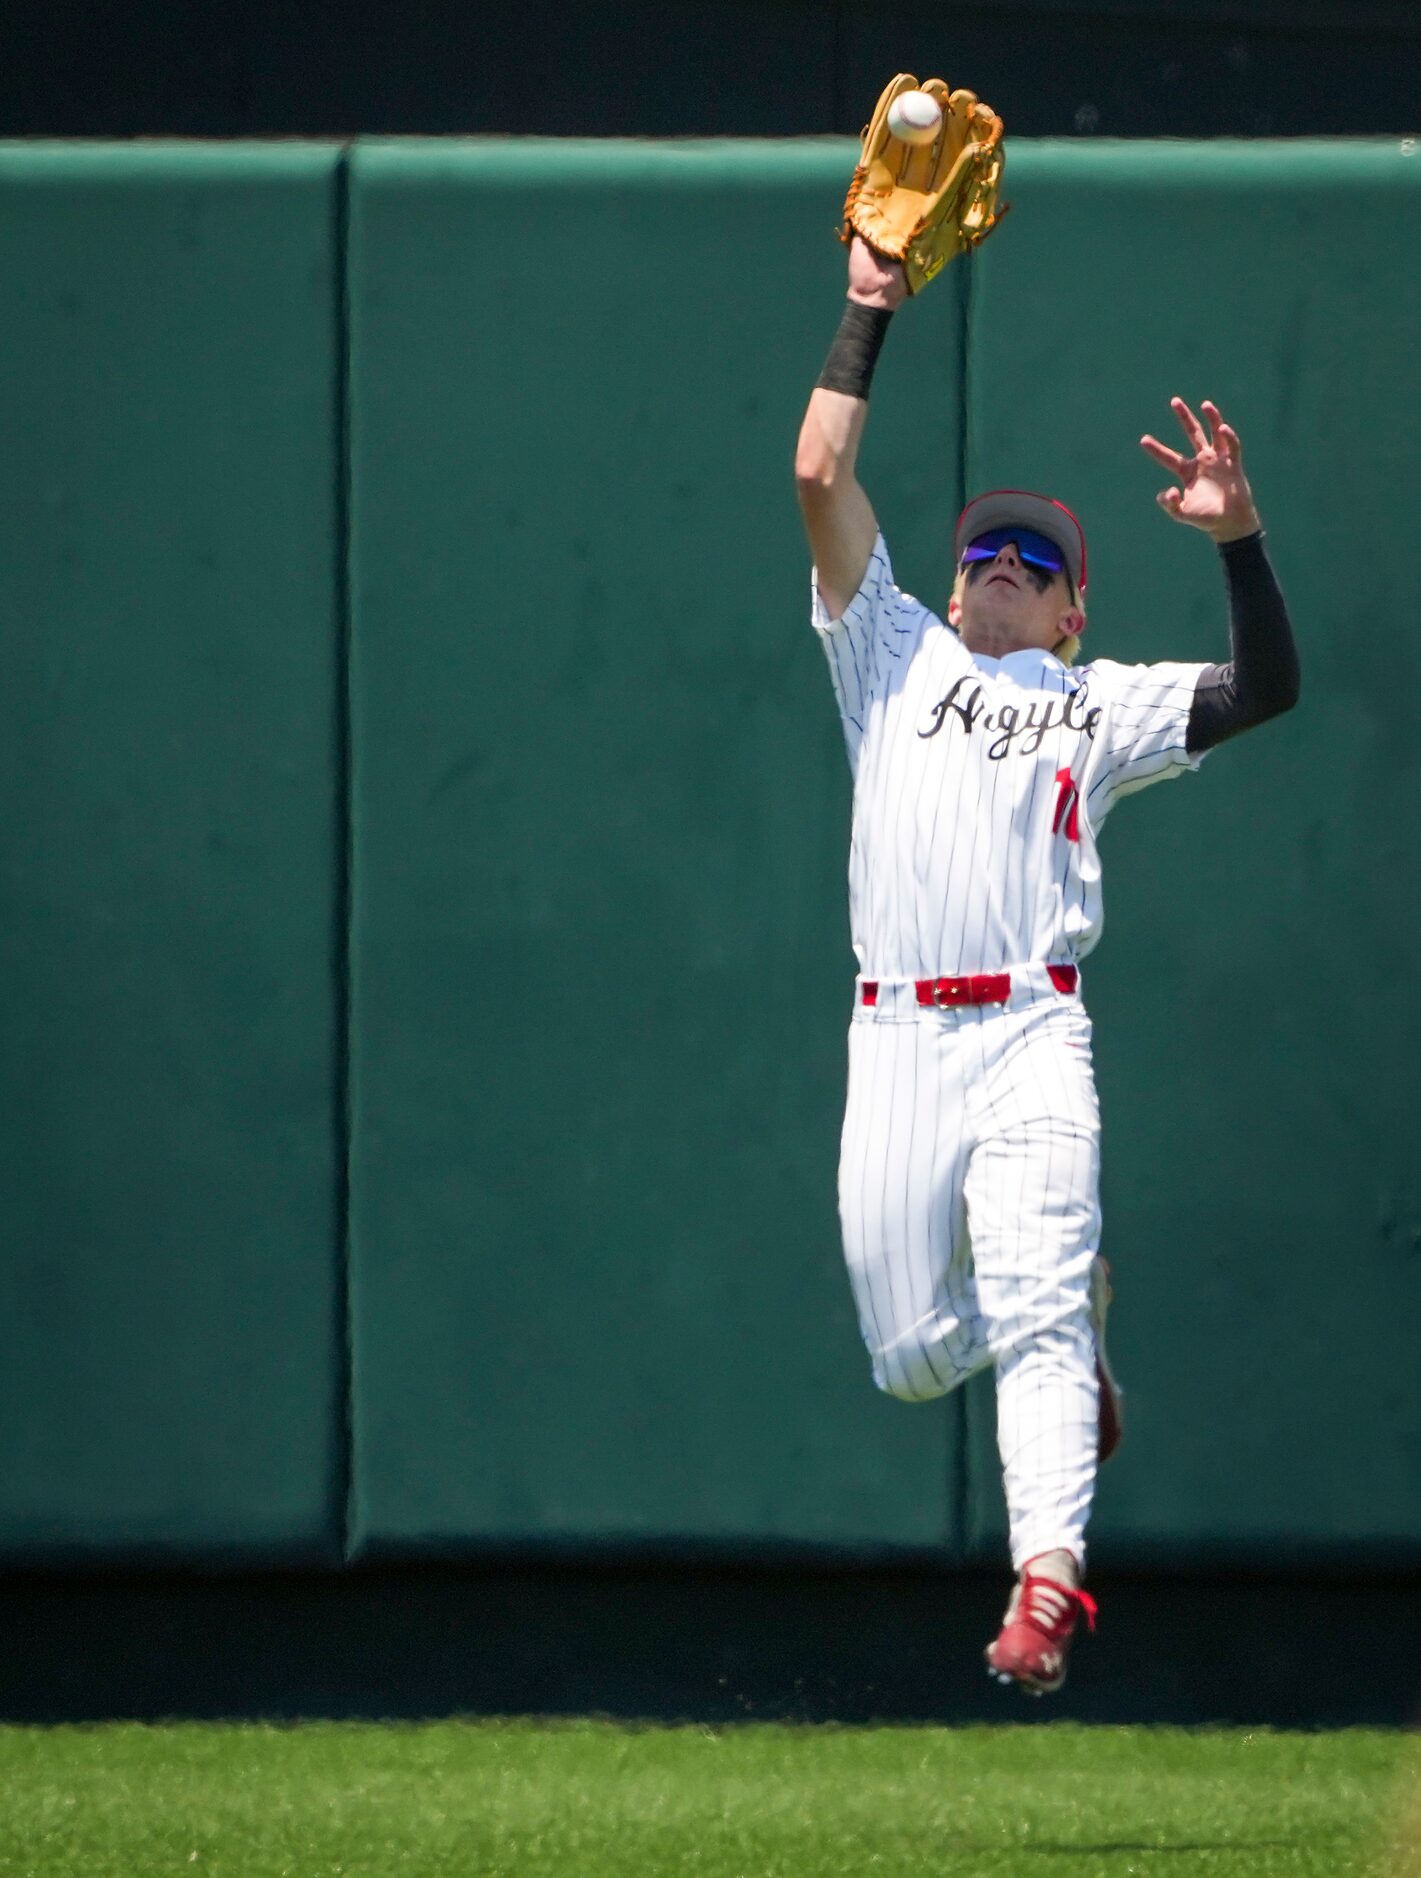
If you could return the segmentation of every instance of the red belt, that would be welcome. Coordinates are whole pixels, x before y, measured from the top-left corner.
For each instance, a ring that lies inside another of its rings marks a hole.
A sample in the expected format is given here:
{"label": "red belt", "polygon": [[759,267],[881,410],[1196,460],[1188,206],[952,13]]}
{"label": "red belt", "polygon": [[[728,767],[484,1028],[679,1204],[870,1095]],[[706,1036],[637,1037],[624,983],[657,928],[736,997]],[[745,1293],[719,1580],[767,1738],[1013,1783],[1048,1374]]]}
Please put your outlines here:
{"label": "red belt", "polygon": [[[1011,990],[1011,977],[1007,971],[917,980],[914,985],[918,1005],[924,1007],[980,1006],[1007,1003]],[[1047,965],[1047,972],[1055,989],[1062,994],[1074,993],[1078,984],[1078,968],[1068,965]],[[864,1006],[876,1006],[878,996],[879,982],[864,980],[860,986]]]}

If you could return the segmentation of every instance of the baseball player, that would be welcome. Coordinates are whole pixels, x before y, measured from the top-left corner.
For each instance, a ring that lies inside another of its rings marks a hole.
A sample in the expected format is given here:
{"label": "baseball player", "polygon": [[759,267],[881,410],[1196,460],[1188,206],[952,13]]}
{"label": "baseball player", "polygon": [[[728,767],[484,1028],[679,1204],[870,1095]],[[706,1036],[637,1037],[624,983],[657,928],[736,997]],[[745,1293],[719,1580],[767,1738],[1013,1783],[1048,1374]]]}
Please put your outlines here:
{"label": "baseball player", "polygon": [[1039,1694],[1059,1688],[1078,1615],[1096,1615],[1082,1582],[1096,1467],[1120,1438],[1120,1400],[1103,1344],[1107,1285],[1099,1256],[1098,1111],[1080,969],[1102,925],[1100,830],[1117,800],[1192,768],[1218,743],[1291,707],[1298,695],[1298,665],[1285,605],[1269,564],[1237,434],[1214,405],[1171,401],[1185,438],[1179,450],[1146,435],[1142,447],[1175,481],[1156,498],[1168,517],[1213,539],[1221,558],[1232,641],[1228,663],[1076,663],[1086,624],[1087,553],[1084,531],[1066,506],[1042,494],[996,489],[971,500],[956,524],[956,579],[942,618],[896,586],[887,547],[854,469],[877,352],[912,279],[912,261],[882,254],[853,234],[844,317],[803,420],[796,457],[797,488],[814,562],[812,620],[826,655],[855,784],[848,882],[856,979],[838,1193],[845,1255],[876,1385],[906,1402],[939,1397],[988,1365],[995,1367],[999,1438],[1016,1582],[987,1666],[998,1679]]}

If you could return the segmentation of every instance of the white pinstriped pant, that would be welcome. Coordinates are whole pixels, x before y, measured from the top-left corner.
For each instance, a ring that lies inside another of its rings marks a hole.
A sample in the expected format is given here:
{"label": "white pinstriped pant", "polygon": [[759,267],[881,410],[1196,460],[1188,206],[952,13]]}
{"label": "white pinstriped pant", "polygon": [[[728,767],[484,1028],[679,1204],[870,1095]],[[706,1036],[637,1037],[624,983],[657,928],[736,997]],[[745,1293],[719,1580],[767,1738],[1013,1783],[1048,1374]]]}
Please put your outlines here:
{"label": "white pinstriped pant", "polygon": [[1092,1072],[1090,1021],[1077,996],[1058,994],[1035,971],[1015,971],[1009,1005],[918,1009],[911,984],[880,980],[876,1008],[857,1003],[849,1038],[849,1081],[838,1184],[844,1247],[862,1330],[879,1388],[910,1402],[944,1395],[991,1362],[996,1365],[998,1430],[1015,1568],[1045,1551],[1065,1547],[1085,1566],[1085,1534],[1095,1480],[1098,1400],[1089,1299],[1090,1264],[1099,1247],[1099,1114]]}

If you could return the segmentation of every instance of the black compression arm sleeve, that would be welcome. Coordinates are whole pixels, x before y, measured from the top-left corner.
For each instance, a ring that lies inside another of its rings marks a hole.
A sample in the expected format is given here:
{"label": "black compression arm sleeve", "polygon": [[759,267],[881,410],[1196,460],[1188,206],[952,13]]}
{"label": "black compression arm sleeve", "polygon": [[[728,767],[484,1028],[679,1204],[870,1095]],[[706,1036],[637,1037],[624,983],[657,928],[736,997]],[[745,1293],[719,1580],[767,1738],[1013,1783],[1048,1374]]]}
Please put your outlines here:
{"label": "black compression arm sleeve", "polygon": [[1297,702],[1300,685],[1299,663],[1288,613],[1260,533],[1221,546],[1228,596],[1232,658],[1228,664],[1209,666],[1201,673],[1190,709],[1185,745],[1191,755],[1206,751],[1245,730],[1291,708]]}

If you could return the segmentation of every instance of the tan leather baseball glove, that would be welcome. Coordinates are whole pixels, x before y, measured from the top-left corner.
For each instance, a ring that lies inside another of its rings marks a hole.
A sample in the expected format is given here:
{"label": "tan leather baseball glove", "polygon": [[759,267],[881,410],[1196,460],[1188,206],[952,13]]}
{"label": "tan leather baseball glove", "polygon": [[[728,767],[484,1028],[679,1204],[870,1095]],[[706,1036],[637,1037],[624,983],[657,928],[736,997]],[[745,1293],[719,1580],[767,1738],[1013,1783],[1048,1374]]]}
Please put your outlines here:
{"label": "tan leather baseball glove", "polygon": [[[970,90],[949,91],[945,81],[934,77],[921,84],[910,74],[899,74],[884,88],[861,142],[861,154],[845,199],[842,238],[847,243],[856,231],[880,254],[902,262],[909,294],[918,291],[958,254],[973,247],[995,228],[1007,209],[996,210],[1004,164],[1003,121]],[[894,137],[888,127],[889,108],[895,98],[912,89],[932,94],[943,111],[942,130],[929,146],[913,146]]]}

